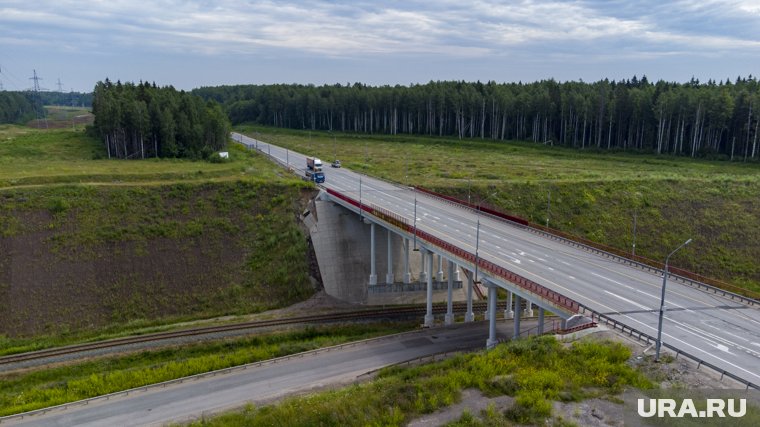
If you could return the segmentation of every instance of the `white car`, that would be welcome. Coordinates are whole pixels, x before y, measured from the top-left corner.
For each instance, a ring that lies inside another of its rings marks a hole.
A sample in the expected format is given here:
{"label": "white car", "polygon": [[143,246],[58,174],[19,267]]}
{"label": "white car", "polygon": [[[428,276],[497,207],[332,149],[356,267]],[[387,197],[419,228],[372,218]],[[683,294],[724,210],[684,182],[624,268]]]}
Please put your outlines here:
{"label": "white car", "polygon": [[338,161],[337,159],[333,161],[331,165],[334,168],[339,168],[341,167],[341,163],[339,159]]}

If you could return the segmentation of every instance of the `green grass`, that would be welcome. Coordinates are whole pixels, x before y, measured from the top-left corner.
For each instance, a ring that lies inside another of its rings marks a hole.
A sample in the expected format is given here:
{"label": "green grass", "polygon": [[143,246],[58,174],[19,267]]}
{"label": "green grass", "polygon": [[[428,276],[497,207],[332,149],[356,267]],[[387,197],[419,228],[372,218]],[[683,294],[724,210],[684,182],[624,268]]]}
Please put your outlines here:
{"label": "green grass", "polygon": [[[0,209],[0,235],[20,245],[34,244],[34,250],[15,251],[13,259],[17,268],[38,271],[35,275],[24,274],[0,275],[0,334],[11,336],[53,335],[63,337],[84,330],[95,330],[145,320],[180,321],[226,315],[254,313],[283,306],[307,298],[314,290],[309,281],[308,247],[306,237],[297,222],[301,199],[311,190],[302,180],[269,183],[241,180],[215,183],[185,184],[145,187],[72,186],[13,189],[0,194],[4,202]],[[0,261],[0,273],[11,269],[8,258]],[[10,341],[8,348],[27,347]]]}
{"label": "green grass", "polygon": [[339,325],[306,328],[287,332],[271,333],[239,339],[233,339],[141,352],[126,356],[111,357],[66,366],[0,375],[0,416],[33,410],[187,376],[287,355],[319,348],[413,329],[415,325],[404,323],[385,323],[379,324]]}
{"label": "green grass", "polygon": [[502,210],[544,225],[547,218],[547,197],[551,193],[549,216],[551,226],[626,251],[631,249],[633,238],[633,214],[637,213],[637,254],[661,261],[672,249],[690,237],[695,241],[671,260],[673,265],[760,292],[760,228],[760,163],[734,163],[627,153],[582,151],[522,142],[497,142],[486,140],[404,136],[380,136],[287,130],[242,126],[239,130],[267,141],[329,160],[337,156],[348,168],[401,183],[417,185]]}
{"label": "green grass", "polygon": [[[14,267],[41,273],[36,279],[10,274],[10,257],[0,259],[0,354],[38,348],[83,337],[95,337],[136,328],[216,316],[254,313],[300,301],[314,292],[308,278],[307,241],[296,220],[304,200],[314,187],[265,159],[234,144],[230,144],[231,161],[222,163],[181,160],[149,160],[133,161],[92,159],[102,154],[102,147],[83,133],[70,130],[39,130],[5,125],[0,128],[0,236],[17,247],[34,247],[26,251],[14,251]],[[39,341],[15,338],[39,336]]]}
{"label": "green grass", "polygon": [[653,387],[649,381],[626,364],[631,352],[620,343],[583,341],[566,348],[551,337],[535,337],[499,345],[494,350],[456,356],[444,361],[413,367],[393,367],[384,370],[371,382],[342,389],[288,399],[275,405],[258,408],[251,406],[242,411],[191,424],[195,426],[271,426],[333,425],[350,426],[381,425],[402,425],[423,414],[430,413],[457,402],[464,388],[477,388],[488,396],[507,395],[516,397],[516,405],[499,417],[520,424],[542,424],[544,419],[551,417],[551,400],[578,401],[591,397],[614,395],[629,386],[644,388]]}
{"label": "green grass", "polygon": [[190,182],[235,179],[252,176],[263,181],[280,180],[288,176],[280,168],[262,157],[249,154],[237,144],[229,145],[230,160],[220,163],[179,159],[148,159],[137,161],[110,160],[106,158],[105,148],[99,141],[89,136],[83,130],[59,129],[41,130],[10,125],[0,125],[0,191],[5,187],[76,183],[111,185],[140,183],[144,184],[186,181]]}

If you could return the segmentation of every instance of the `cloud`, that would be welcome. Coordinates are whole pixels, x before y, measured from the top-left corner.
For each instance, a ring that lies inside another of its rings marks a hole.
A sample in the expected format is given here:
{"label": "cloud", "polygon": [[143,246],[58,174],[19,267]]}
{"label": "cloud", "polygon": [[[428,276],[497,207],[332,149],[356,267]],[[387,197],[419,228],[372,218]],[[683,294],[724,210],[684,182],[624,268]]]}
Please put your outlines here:
{"label": "cloud", "polygon": [[504,2],[489,0],[466,2],[447,0],[435,2],[411,1],[365,2],[308,0],[302,1],[184,1],[162,0],[147,2],[91,0],[87,1],[36,1],[33,6],[26,2],[8,1],[0,10],[0,39],[8,43],[54,47],[64,41],[69,50],[80,46],[102,52],[126,48],[144,50],[226,55],[268,53],[323,55],[333,57],[357,57],[377,55],[440,55],[456,57],[481,57],[506,54],[513,49],[544,51],[560,50],[583,55],[591,44],[612,56],[632,47],[641,52],[712,52],[760,49],[754,30],[760,22],[760,8],[755,1],[712,0],[703,2],[551,1]]}

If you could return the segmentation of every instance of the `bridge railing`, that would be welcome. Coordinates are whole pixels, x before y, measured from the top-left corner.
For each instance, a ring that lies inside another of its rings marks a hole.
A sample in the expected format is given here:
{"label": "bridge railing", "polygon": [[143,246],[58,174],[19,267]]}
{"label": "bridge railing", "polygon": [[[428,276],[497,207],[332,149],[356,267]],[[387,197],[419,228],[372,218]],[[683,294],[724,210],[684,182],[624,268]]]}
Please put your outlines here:
{"label": "bridge railing", "polygon": [[477,257],[472,253],[411,225],[406,218],[382,208],[369,204],[361,203],[335,190],[327,188],[327,193],[333,196],[413,235],[459,258],[478,265],[479,270],[492,274],[518,286],[523,289],[560,308],[572,313],[578,313],[579,303],[561,294],[483,258]]}
{"label": "bridge railing", "polygon": [[[633,255],[625,251],[552,228],[528,221],[524,219],[491,209],[475,205],[459,199],[419,187],[414,188],[419,191],[447,202],[483,212],[495,217],[524,226],[526,230],[605,257],[632,266],[655,273],[663,274],[664,264],[659,261],[637,255]],[[737,300],[749,305],[760,305],[760,293],[755,292],[677,267],[669,266],[669,276],[687,285],[721,295],[732,300]]]}

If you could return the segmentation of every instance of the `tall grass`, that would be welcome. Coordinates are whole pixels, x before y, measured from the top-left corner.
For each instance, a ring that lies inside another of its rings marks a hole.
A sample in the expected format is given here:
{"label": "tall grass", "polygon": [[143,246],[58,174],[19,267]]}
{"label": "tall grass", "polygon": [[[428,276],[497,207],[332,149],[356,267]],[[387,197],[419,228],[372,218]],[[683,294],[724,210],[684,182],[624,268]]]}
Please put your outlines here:
{"label": "tall grass", "polygon": [[414,325],[402,323],[341,325],[325,327],[312,327],[288,332],[272,333],[240,339],[231,339],[210,343],[194,344],[159,350],[142,352],[127,356],[114,357],[62,367],[10,374],[0,375],[0,416],[37,409],[182,377],[296,353],[318,348],[412,329]]}
{"label": "tall grass", "polygon": [[620,343],[604,342],[579,342],[565,348],[552,337],[538,337],[502,344],[492,350],[457,356],[445,361],[414,367],[395,367],[384,370],[371,382],[342,389],[289,399],[273,406],[249,407],[240,412],[226,414],[214,419],[197,422],[194,426],[272,426],[334,425],[349,426],[386,425],[391,426],[402,425],[420,415],[429,413],[457,402],[464,388],[477,388],[490,396],[506,394],[516,397],[516,404],[505,413],[492,417],[522,424],[542,424],[544,419],[551,417],[551,400],[578,401],[589,397],[604,396],[617,393],[629,386],[647,388],[652,386],[649,381],[626,364],[631,352]]}

